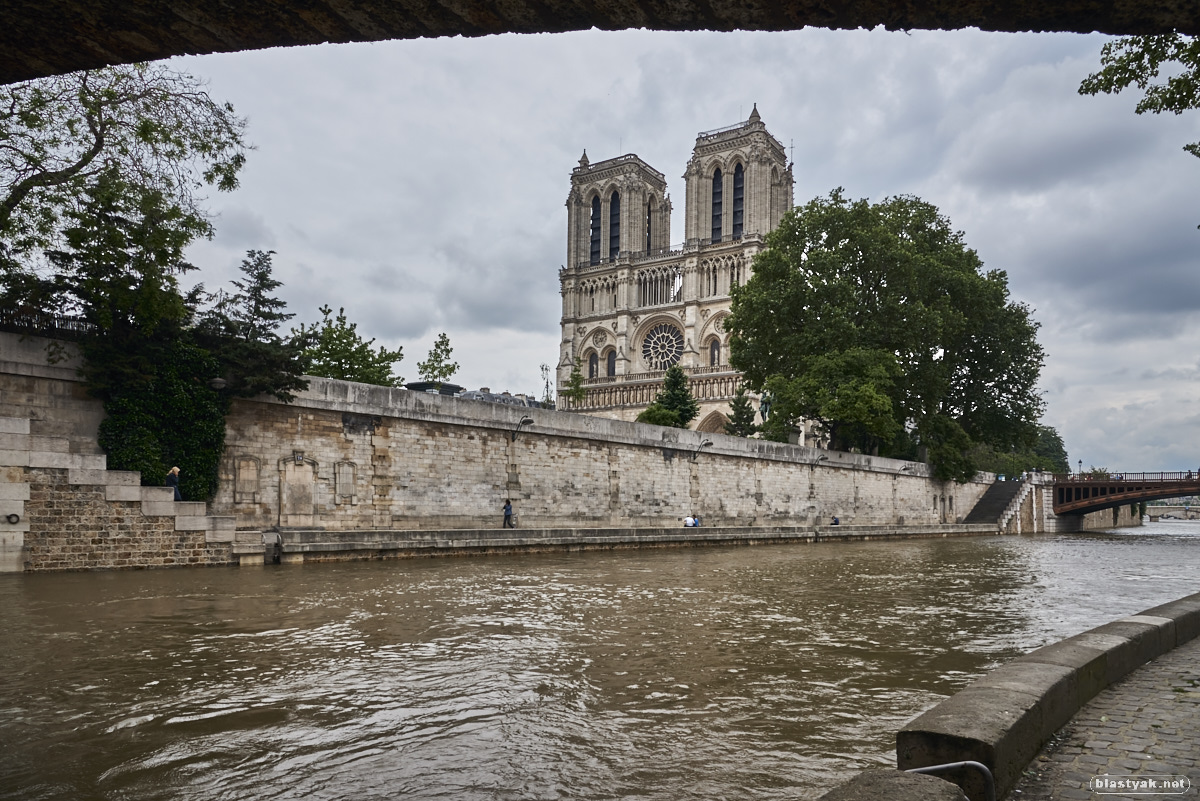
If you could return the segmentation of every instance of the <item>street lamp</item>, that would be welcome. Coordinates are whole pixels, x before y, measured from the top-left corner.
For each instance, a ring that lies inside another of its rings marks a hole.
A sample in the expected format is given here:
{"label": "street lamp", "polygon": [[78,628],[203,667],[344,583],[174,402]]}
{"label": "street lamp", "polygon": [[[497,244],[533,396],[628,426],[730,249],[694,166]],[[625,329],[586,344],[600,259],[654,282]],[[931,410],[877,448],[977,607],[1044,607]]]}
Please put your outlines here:
{"label": "street lamp", "polygon": [[1077,475],[1082,476],[1082,459],[1078,459],[1078,471]]}
{"label": "street lamp", "polygon": [[692,461],[695,461],[696,457],[700,451],[702,449],[709,446],[712,446],[712,441],[708,439],[704,439],[700,443],[695,450],[692,455]]}
{"label": "street lamp", "polygon": [[514,443],[522,426],[534,423],[532,418],[528,416],[523,416],[512,431],[511,438]]}

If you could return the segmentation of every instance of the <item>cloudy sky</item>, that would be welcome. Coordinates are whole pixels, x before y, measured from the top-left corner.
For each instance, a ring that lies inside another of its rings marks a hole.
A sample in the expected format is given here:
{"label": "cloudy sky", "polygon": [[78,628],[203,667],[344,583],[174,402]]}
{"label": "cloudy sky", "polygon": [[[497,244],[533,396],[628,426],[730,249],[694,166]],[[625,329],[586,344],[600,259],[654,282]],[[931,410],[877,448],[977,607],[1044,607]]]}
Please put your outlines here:
{"label": "cloudy sky", "polygon": [[633,152],[666,174],[675,205],[672,242],[682,240],[683,172],[697,133],[745,120],[755,102],[771,133],[794,150],[797,204],[841,186],[854,198],[914,194],[938,206],[989,266],[1007,271],[1013,296],[1034,308],[1048,356],[1043,376],[1048,422],[1063,434],[1072,461],[1130,471],[1196,468],[1200,463],[1200,270],[1196,269],[1200,216],[1200,161],[1180,149],[1200,137],[1200,115],[1136,117],[1134,95],[1088,98],[1077,95],[1079,81],[1096,68],[1104,36],[807,30],[789,33],[666,33],[635,31],[411,41],[307,48],[177,59],[174,65],[211,80],[211,92],[246,116],[255,146],[237,193],[212,197],[218,235],[190,253],[210,290],[230,279],[247,248],[275,249],[276,273],[297,322],[315,322],[321,304],[344,308],[363,333],[407,354],[398,370],[411,381],[437,333],[447,331],[461,367],[458,384],[540,393],[539,365],[557,361],[560,306],[557,271],[565,259],[566,199],[570,171],[585,148],[593,161]]}

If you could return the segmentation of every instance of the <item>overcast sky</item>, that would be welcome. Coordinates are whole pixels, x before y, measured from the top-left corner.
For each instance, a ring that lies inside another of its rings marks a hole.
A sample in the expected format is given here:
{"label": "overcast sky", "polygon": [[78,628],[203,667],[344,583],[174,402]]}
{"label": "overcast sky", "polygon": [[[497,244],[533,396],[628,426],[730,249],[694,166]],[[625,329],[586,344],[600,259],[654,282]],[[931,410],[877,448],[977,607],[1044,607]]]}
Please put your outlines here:
{"label": "overcast sky", "polygon": [[1200,115],[1136,117],[1134,95],[1080,97],[1078,82],[1097,67],[1104,36],[808,30],[790,33],[593,32],[327,46],[175,59],[174,65],[211,80],[211,92],[249,118],[249,137],[255,145],[236,193],[211,197],[218,235],[190,252],[210,290],[230,279],[248,248],[273,249],[281,293],[300,322],[314,322],[321,304],[342,307],[365,335],[406,353],[398,370],[411,381],[437,333],[447,331],[461,369],[454,380],[468,387],[540,393],[539,364],[557,362],[560,308],[557,271],[565,259],[568,177],[585,147],[592,162],[633,151],[666,175],[675,206],[672,242],[682,241],[683,173],[697,133],[745,120],[755,102],[770,131],[794,152],[797,204],[842,186],[852,198],[914,194],[938,206],[989,267],[1007,271],[1013,296],[1034,308],[1047,356],[1042,382],[1048,404],[1045,420],[1062,432],[1072,461],[1124,471],[1200,467],[1200,272],[1196,268],[1200,215],[1200,161],[1180,148],[1200,138]]}

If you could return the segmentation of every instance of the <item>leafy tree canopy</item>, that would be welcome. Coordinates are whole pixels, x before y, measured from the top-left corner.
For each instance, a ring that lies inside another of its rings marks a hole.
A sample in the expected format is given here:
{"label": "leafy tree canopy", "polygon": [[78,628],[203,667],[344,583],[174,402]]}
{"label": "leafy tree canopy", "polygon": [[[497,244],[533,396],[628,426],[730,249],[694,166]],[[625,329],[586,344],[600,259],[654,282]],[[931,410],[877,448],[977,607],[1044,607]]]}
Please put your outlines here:
{"label": "leafy tree canopy", "polygon": [[332,309],[323,305],[319,310],[323,316],[322,321],[310,327],[303,325],[293,331],[294,337],[307,344],[303,354],[309,375],[387,386],[401,386],[404,378],[393,373],[392,366],[403,359],[402,347],[391,351],[382,346],[373,351],[374,339],[364,340],[357,332],[357,323],[349,323],[342,307],[335,318],[331,319]]}
{"label": "leafy tree canopy", "polygon": [[731,359],[753,391],[770,391],[773,403],[763,435],[786,438],[786,429],[801,419],[811,420],[835,447],[908,457],[923,449],[940,477],[968,481],[976,471],[970,453],[980,442],[1002,449],[1032,445],[1043,403],[1036,386],[1044,357],[1028,307],[1009,299],[1006,275],[1001,271],[984,271],[981,261],[934,206],[912,196],[891,197],[878,204],[847,200],[840,189],[788,213],[755,260],[753,278],[733,292],[733,315],[724,324],[732,332]]}
{"label": "leafy tree canopy", "polygon": [[449,381],[459,369],[459,363],[449,361],[453,351],[447,336],[444,332],[439,334],[425,361],[418,363],[418,370],[423,380],[440,384]]}
{"label": "leafy tree canopy", "polygon": [[1031,448],[1015,449],[1005,452],[981,445],[976,454],[980,469],[1000,474],[1015,475],[1035,471],[1063,474],[1071,472],[1068,456],[1062,440],[1056,429],[1041,424],[1037,428],[1037,441]]}
{"label": "leafy tree canopy", "polygon": [[212,101],[200,80],[159,63],[115,66],[0,87],[0,238],[14,254],[34,254],[44,247],[61,247],[63,228],[87,200],[87,190],[104,172],[116,172],[130,187],[157,196],[164,207],[201,235],[210,235],[211,227],[201,204],[201,188],[210,184],[225,192],[236,188],[245,157],[244,122],[229,104]]}
{"label": "leafy tree canopy", "polygon": [[[1104,43],[1101,52],[1101,70],[1083,80],[1079,89],[1079,94],[1094,95],[1101,93],[1114,94],[1134,85],[1145,93],[1134,109],[1137,114],[1170,112],[1177,114],[1200,107],[1200,40],[1183,34],[1171,33],[1125,37]],[[1183,149],[1200,158],[1200,142],[1185,145]],[[1165,70],[1169,77],[1159,80]]]}

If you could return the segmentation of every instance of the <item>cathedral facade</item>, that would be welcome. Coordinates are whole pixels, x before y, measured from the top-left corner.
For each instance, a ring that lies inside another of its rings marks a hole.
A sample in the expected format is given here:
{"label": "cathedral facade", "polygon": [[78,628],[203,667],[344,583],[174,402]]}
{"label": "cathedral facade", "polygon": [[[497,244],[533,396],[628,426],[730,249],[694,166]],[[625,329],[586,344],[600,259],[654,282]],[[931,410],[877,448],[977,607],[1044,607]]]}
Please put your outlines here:
{"label": "cathedral facade", "polygon": [[[557,370],[558,408],[631,421],[651,403],[662,388],[664,372],[676,363],[688,374],[690,390],[701,406],[693,427],[703,431],[722,431],[742,377],[729,364],[728,335],[721,324],[729,312],[731,288],[750,279],[753,258],[793,202],[793,176],[783,145],[768,132],[755,107],[747,121],[698,135],[685,175],[685,241],[671,245],[671,203],[664,176],[633,153],[590,164],[585,153],[572,173],[567,205],[567,264],[560,270],[562,342]],[[576,364],[585,378],[587,398],[575,405],[562,395]]]}

